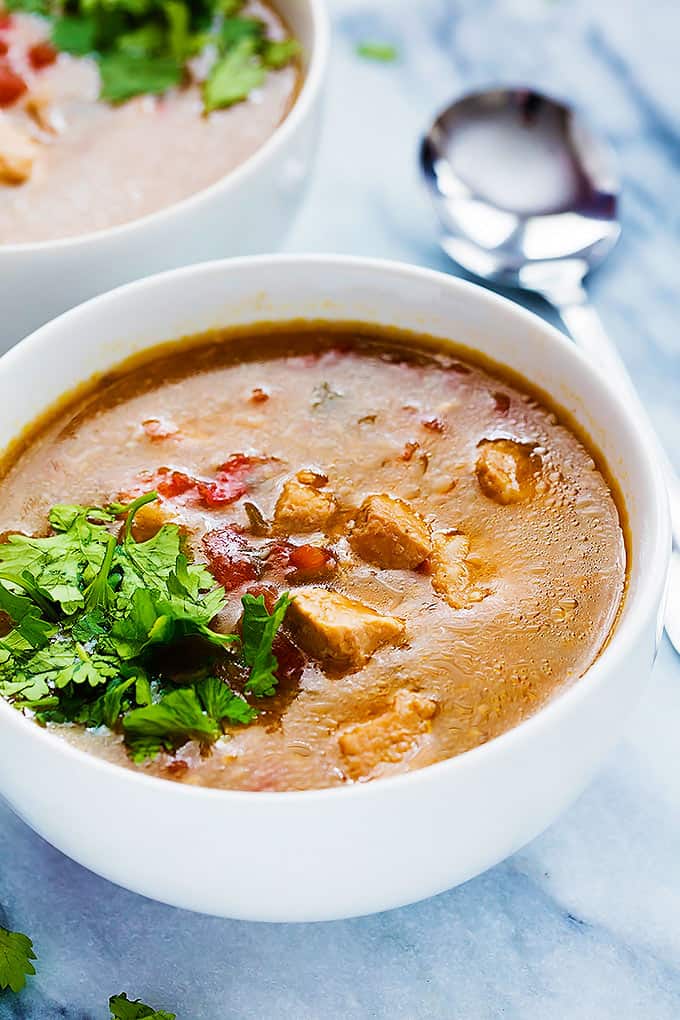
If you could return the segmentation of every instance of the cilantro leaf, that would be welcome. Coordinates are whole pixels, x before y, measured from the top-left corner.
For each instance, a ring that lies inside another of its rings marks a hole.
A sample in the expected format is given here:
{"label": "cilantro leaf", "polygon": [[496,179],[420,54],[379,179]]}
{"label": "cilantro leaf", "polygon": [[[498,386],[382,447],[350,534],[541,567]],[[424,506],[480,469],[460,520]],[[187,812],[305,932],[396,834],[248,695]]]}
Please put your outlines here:
{"label": "cilantro leaf", "polygon": [[252,90],[260,86],[265,80],[266,72],[259,57],[256,44],[251,35],[243,38],[215,63],[203,88],[204,105],[206,112],[228,107],[247,98]]}
{"label": "cilantro leaf", "polygon": [[36,959],[36,955],[33,950],[32,940],[26,935],[0,927],[0,989],[4,990],[9,987],[13,992],[18,993],[25,985],[26,975],[35,975],[35,969],[31,961]]}
{"label": "cilantro leaf", "polygon": [[[157,496],[151,492],[126,505],[114,504],[105,509],[62,505],[53,508],[49,518],[54,533],[39,540],[16,534],[0,545],[0,608],[15,626],[0,639],[0,693],[21,710],[32,710],[38,722],[69,722],[121,731],[133,759],[139,762],[194,738],[204,744],[216,741],[225,725],[250,724],[258,713],[223,681],[209,672],[231,644],[240,644],[238,635],[218,633],[209,625],[226,603],[226,594],[202,564],[189,562],[182,549],[182,536],[176,524],[164,525],[152,539],[138,544],[130,533],[134,512]],[[275,692],[277,663],[271,645],[289,600],[286,594],[269,615],[261,598],[244,597],[243,660],[251,667],[247,690],[259,696]],[[206,643],[206,652],[195,675],[205,677],[187,688],[169,688],[170,657],[156,650],[187,639]],[[120,516],[127,519],[118,542],[112,527]]]}
{"label": "cilantro leaf", "polygon": [[396,47],[388,43],[365,41],[357,45],[356,50],[357,54],[366,59],[387,63],[396,61],[399,55]]}
{"label": "cilantro leaf", "polygon": [[255,18],[235,17],[224,18],[220,28],[219,39],[220,52],[225,52],[244,39],[250,39],[259,47],[264,40],[266,27],[263,22]]}
{"label": "cilantro leaf", "polygon": [[182,66],[172,57],[161,56],[153,57],[127,52],[111,52],[100,57],[99,64],[101,79],[101,98],[117,104],[140,94],[162,94],[172,87],[180,84],[183,74]]}
{"label": "cilantro leaf", "polygon": [[262,56],[265,67],[274,70],[283,68],[301,54],[301,47],[299,43],[296,39],[290,38],[284,40],[266,41],[263,51]]}
{"label": "cilantro leaf", "polygon": [[212,743],[220,733],[215,720],[204,713],[197,695],[193,688],[180,688],[165,695],[156,703],[130,711],[122,718],[126,743],[132,752],[134,760],[139,761],[152,756],[162,749],[171,751],[192,739],[205,743]]}
{"label": "cilantro leaf", "polygon": [[242,599],[243,608],[242,631],[243,657],[250,670],[250,675],[245,687],[246,691],[260,697],[273,695],[278,682],[275,673],[278,666],[278,661],[272,650],[273,640],[284,618],[286,611],[292,600],[287,592],[278,598],[271,614],[266,610],[264,596],[244,595]]}
{"label": "cilantro leaf", "polygon": [[109,997],[109,1008],[111,1015],[111,1020],[176,1020],[176,1014],[161,1010],[157,1010],[145,1004],[140,1000],[130,1000],[125,993]]}
{"label": "cilantro leaf", "polygon": [[162,26],[150,21],[129,32],[124,33],[118,36],[116,44],[117,50],[133,57],[150,58],[158,56],[162,53],[165,45],[166,35]]}
{"label": "cilantro leaf", "polygon": [[90,16],[65,16],[56,19],[52,25],[51,38],[53,44],[58,50],[78,56],[85,56],[93,51],[96,43],[97,27],[94,18]]}
{"label": "cilantro leaf", "polygon": [[195,685],[196,692],[205,710],[217,723],[248,724],[257,717],[257,712],[241,697],[232,691],[224,681],[214,677],[207,677]]}

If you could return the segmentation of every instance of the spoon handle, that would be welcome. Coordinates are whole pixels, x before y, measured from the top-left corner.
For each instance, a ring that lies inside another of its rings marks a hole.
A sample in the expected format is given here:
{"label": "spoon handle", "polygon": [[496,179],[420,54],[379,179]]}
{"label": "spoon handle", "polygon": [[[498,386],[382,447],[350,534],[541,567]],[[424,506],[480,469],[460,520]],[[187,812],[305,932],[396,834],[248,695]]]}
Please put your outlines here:
{"label": "spoon handle", "polygon": [[660,462],[666,478],[669,495],[674,546],[680,550],[680,479],[654,431],[648,414],[641,401],[616,347],[607,334],[596,311],[588,303],[583,290],[583,300],[555,306],[575,343],[589,355],[593,362],[621,391],[655,440]]}

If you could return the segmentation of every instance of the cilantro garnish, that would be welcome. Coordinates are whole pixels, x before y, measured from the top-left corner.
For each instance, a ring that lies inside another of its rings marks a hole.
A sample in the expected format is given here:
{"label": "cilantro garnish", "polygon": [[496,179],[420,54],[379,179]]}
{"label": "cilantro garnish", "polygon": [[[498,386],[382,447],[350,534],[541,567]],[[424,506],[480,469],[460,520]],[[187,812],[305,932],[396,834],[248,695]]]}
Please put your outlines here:
{"label": "cilantro garnish", "polygon": [[36,959],[31,939],[26,935],[0,927],[0,991],[9,988],[17,994],[25,985],[26,975],[35,975],[35,969],[31,961]]}
{"label": "cilantro garnish", "polygon": [[[258,699],[275,693],[277,661],[271,647],[291,599],[284,593],[269,614],[261,597],[243,596],[242,638],[214,630],[210,623],[226,604],[226,593],[202,564],[188,562],[178,525],[166,524],[148,541],[135,542],[131,528],[136,511],[158,496],[150,492],[128,504],[113,504],[106,508],[59,505],[49,515],[53,534],[41,539],[12,534],[0,547],[0,609],[12,620],[13,628],[0,639],[0,693],[21,710],[32,712],[40,723],[69,721],[92,727],[105,726],[122,734],[133,761],[140,762],[163,751],[171,752],[189,740],[211,745],[229,725],[249,725],[258,712],[219,676],[220,661],[227,671],[249,669],[244,692]],[[189,683],[174,678],[159,659],[159,652],[190,639],[201,648],[199,678]]]}
{"label": "cilantro garnish", "polygon": [[278,599],[270,615],[265,605],[264,596],[255,597],[249,594],[243,596],[244,615],[242,625],[243,656],[246,663],[251,669],[250,677],[245,686],[246,691],[260,697],[273,695],[277,683],[275,672],[279,664],[272,650],[272,642],[290,604],[291,600],[286,592]]}
{"label": "cilantro garnish", "polygon": [[130,1000],[125,993],[109,997],[109,1007],[111,1015],[111,1020],[176,1020],[176,1014],[161,1010],[157,1010],[145,1004],[139,1000]]}
{"label": "cilantro garnish", "polygon": [[301,50],[295,39],[269,40],[264,22],[257,18],[242,15],[243,0],[76,0],[5,0],[9,9],[40,15],[51,21],[51,39],[56,48],[76,56],[92,55],[99,63],[101,82],[100,98],[117,104],[140,94],[161,94],[182,83],[189,74],[189,60],[210,46],[215,49],[215,61],[203,88],[205,113],[241,102],[264,81],[268,71],[280,69],[295,60]]}

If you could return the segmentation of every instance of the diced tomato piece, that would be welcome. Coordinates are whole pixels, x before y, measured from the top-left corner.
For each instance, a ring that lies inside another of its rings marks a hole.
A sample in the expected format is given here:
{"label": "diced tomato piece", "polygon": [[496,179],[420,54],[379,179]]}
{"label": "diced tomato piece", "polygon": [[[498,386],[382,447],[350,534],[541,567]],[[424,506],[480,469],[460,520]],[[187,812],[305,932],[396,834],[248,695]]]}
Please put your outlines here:
{"label": "diced tomato piece", "polygon": [[317,573],[325,571],[329,566],[335,562],[335,558],[329,549],[306,544],[294,546],[289,555],[289,563],[294,569],[308,573]]}
{"label": "diced tomato piece", "polygon": [[218,473],[231,475],[244,473],[256,465],[263,462],[268,458],[237,453],[230,456],[218,469]]}
{"label": "diced tomato piece", "polygon": [[156,489],[160,495],[166,498],[172,498],[185,493],[196,487],[196,480],[190,476],[183,472],[165,469],[160,469],[159,474],[159,479],[156,484]]}
{"label": "diced tomato piece", "polygon": [[251,585],[247,589],[247,593],[257,598],[261,596],[264,598],[264,603],[268,613],[272,613],[276,602],[278,593],[274,586],[266,584]]}
{"label": "diced tomato piece", "polygon": [[440,419],[434,416],[433,418],[422,421],[421,425],[429,431],[441,434],[445,432],[445,423]]}
{"label": "diced tomato piece", "polygon": [[264,458],[237,453],[233,455],[219,467],[215,480],[208,482],[199,482],[196,487],[203,502],[210,508],[215,508],[231,504],[247,493],[248,489],[245,479],[254,465],[262,462]]}
{"label": "diced tomato piece", "polygon": [[254,403],[261,403],[265,402],[269,399],[269,395],[263,388],[259,387],[255,387],[252,391],[250,397],[250,401]]}
{"label": "diced tomato piece", "polygon": [[35,44],[28,49],[28,58],[31,65],[35,70],[40,70],[55,63],[59,54],[52,44],[47,41],[43,41]]}
{"label": "diced tomato piece", "polygon": [[222,508],[236,501],[248,492],[247,477],[254,466],[267,460],[266,458],[239,453],[233,455],[217,469],[215,479],[209,480],[196,478],[183,472],[161,467],[156,474],[156,489],[162,497],[169,498],[192,493],[201,504],[210,509]]}
{"label": "diced tomato piece", "polygon": [[228,526],[207,533],[203,538],[202,542],[209,569],[217,581],[228,591],[232,591],[259,577],[263,566],[254,549],[250,547],[245,536],[233,527]]}
{"label": "diced tomato piece", "polygon": [[511,401],[510,397],[506,392],[498,391],[492,394],[497,412],[503,415],[507,414],[510,407]]}
{"label": "diced tomato piece", "polygon": [[303,652],[285,635],[279,632],[274,638],[272,645],[272,650],[278,664],[274,674],[279,682],[297,682],[301,676],[307,661]]}
{"label": "diced tomato piece", "polygon": [[16,102],[27,90],[27,85],[23,78],[16,73],[6,62],[0,62],[0,107],[4,107],[9,106]]}
{"label": "diced tomato piece", "polygon": [[337,562],[334,552],[326,547],[320,547],[307,544],[298,545],[285,541],[279,541],[272,544],[267,559],[267,569],[275,574],[284,575],[288,580],[297,581],[309,580],[325,576],[335,569]]}
{"label": "diced tomato piece", "polygon": [[0,12],[0,31],[6,30],[12,27],[13,21],[12,15],[8,12]]}
{"label": "diced tomato piece", "polygon": [[7,42],[0,38],[0,56],[6,55],[9,49],[9,46]]}
{"label": "diced tomato piece", "polygon": [[246,494],[248,490],[246,484],[238,478],[234,478],[220,473],[215,481],[209,482],[198,482],[196,486],[199,495],[203,503],[209,508],[217,508],[231,504]]}
{"label": "diced tomato piece", "polygon": [[141,423],[142,427],[149,439],[156,440],[160,440],[168,438],[177,434],[178,430],[177,426],[167,419],[151,417],[145,420]]}

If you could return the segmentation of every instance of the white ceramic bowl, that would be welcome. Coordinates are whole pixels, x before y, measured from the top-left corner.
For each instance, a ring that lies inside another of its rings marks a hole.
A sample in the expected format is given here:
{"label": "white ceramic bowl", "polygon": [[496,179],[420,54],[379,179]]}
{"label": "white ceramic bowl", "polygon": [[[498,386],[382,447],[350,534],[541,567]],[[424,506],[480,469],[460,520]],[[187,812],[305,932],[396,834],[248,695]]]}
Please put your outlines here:
{"label": "white ceramic bowl", "polygon": [[276,0],[276,6],[303,47],[304,82],[293,108],[271,137],[247,160],[215,184],[154,213],[110,229],[49,242],[0,245],[0,354],[46,321],[90,297],[124,283],[160,271],[205,260],[274,250],[279,246],[298,209],[309,178],[318,140],[322,91],[328,61],[329,23],[326,0]]}
{"label": "white ceramic bowl", "polygon": [[455,340],[515,369],[549,393],[578,420],[602,451],[622,490],[629,519],[632,553],[629,592],[612,641],[583,678],[528,721],[484,746],[410,774],[344,788],[284,793],[225,791],[184,786],[121,768],[86,755],[0,702],[0,791],[23,819],[51,843],[90,869],[139,893],[190,909],[238,918],[284,921],[338,918],[395,907],[447,889],[490,867],[537,835],[578,795],[617,739],[650,671],[660,631],[660,610],[670,543],[665,490],[649,444],[621,397],[591,369],[579,352],[547,323],[492,293],[450,277],[404,265],[349,258],[273,256],[198,265],[144,280],[93,300],[38,330],[0,360],[0,445],[4,446],[25,425],[75,384],[158,342],[224,325],[307,318],[397,325]]}

